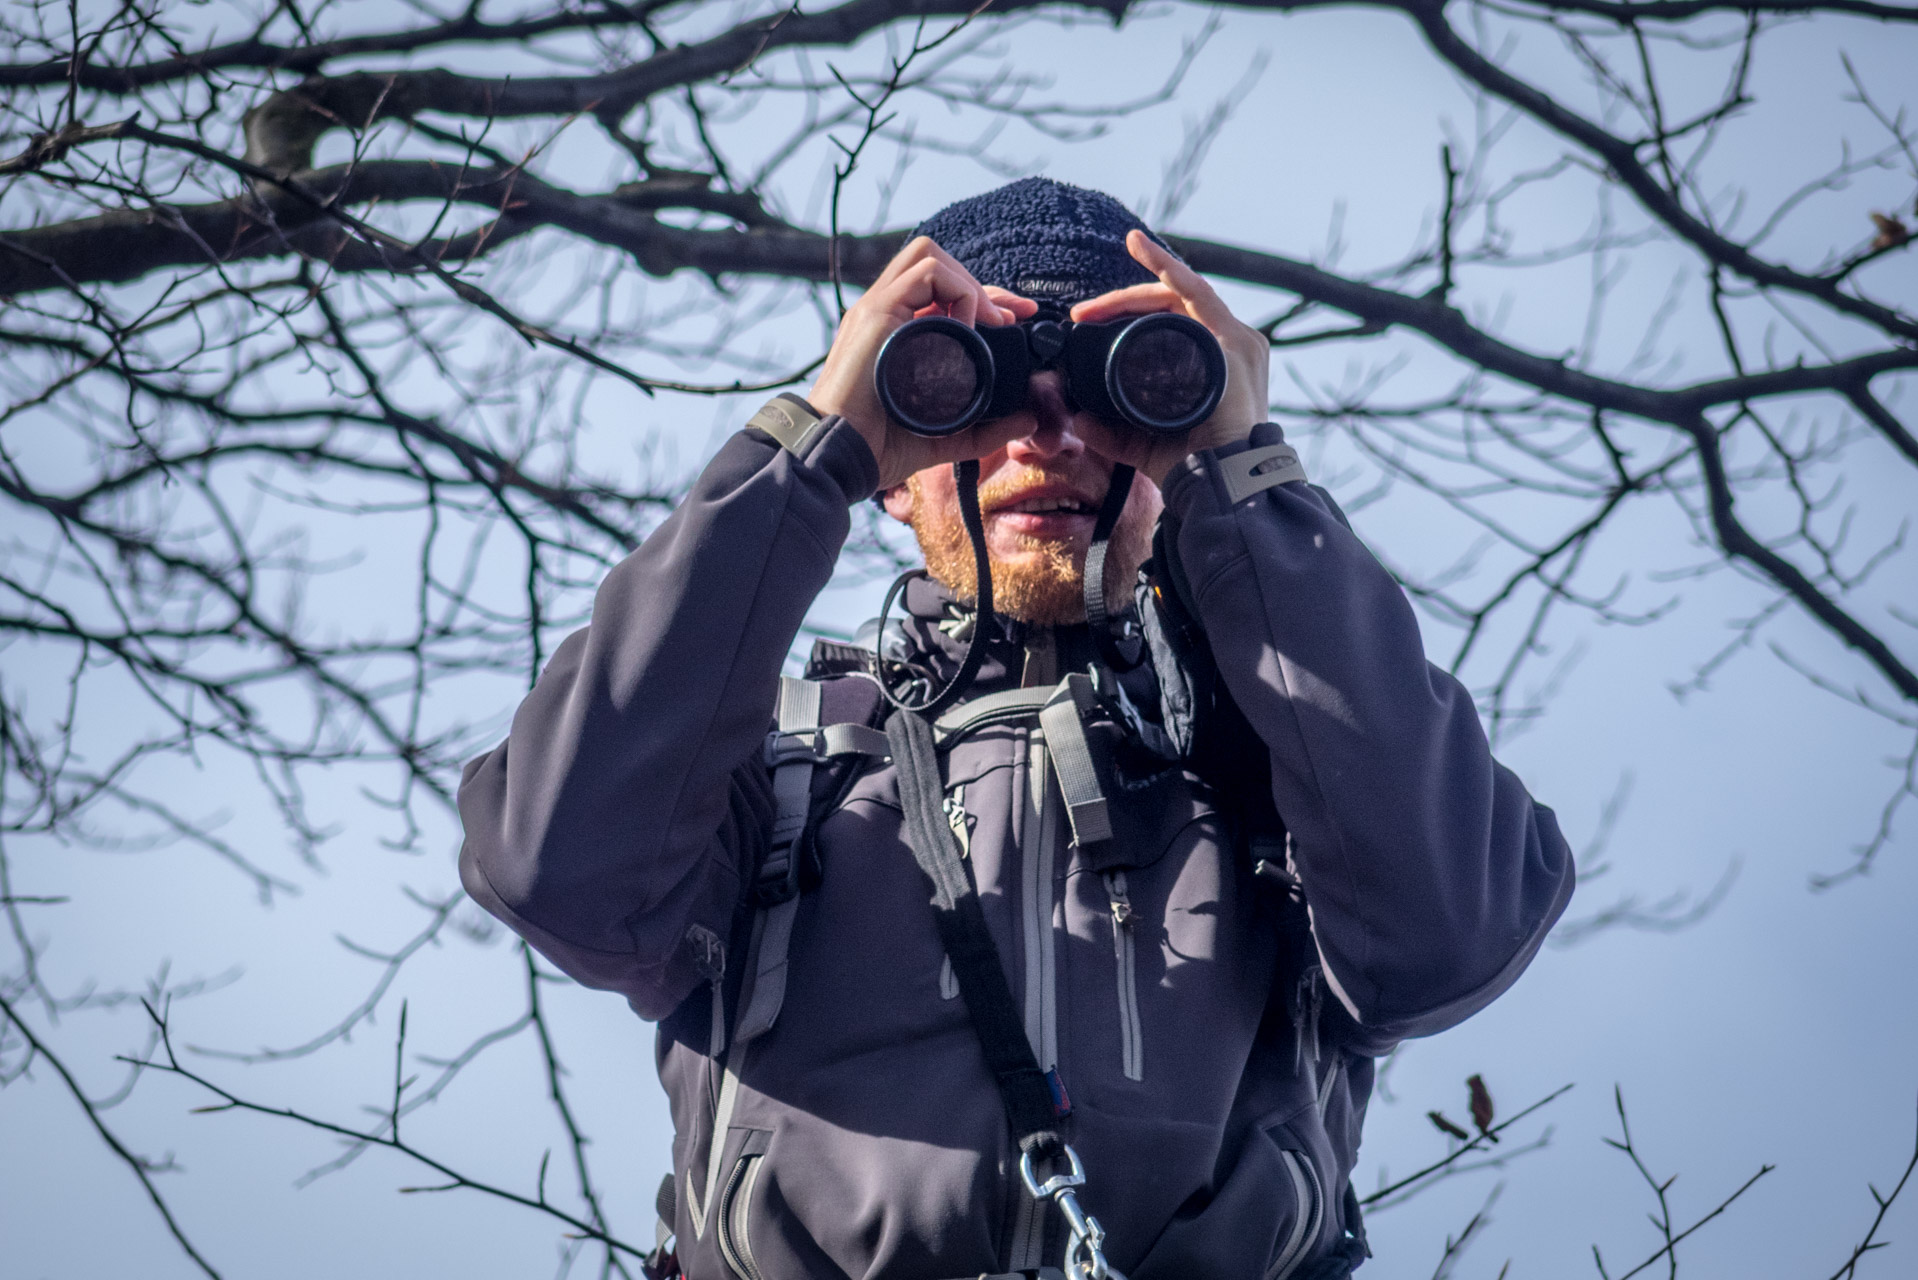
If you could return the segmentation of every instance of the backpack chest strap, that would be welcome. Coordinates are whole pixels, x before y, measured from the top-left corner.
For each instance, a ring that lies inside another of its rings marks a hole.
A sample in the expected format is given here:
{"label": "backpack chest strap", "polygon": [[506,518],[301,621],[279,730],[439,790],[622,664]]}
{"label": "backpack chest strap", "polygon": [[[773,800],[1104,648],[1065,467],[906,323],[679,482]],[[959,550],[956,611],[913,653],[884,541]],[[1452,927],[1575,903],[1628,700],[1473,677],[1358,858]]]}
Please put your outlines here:
{"label": "backpack chest strap", "polygon": [[[856,722],[821,725],[822,688],[819,682],[782,676],[776,715],[777,727],[767,738],[763,759],[772,772],[775,812],[768,849],[755,875],[751,893],[757,907],[740,1015],[732,1033],[736,1042],[754,1039],[774,1025],[783,1004],[803,842],[810,818],[812,782],[816,766],[829,760],[850,757],[890,760],[894,749],[886,734]],[[1045,735],[1075,840],[1082,846],[1111,838],[1111,829],[1101,777],[1084,731],[1084,720],[1098,700],[1090,676],[1075,671],[1054,687],[1012,689],[976,698],[939,716],[930,729],[938,752],[948,751],[974,732],[993,725],[1036,722]]]}
{"label": "backpack chest strap", "polygon": [[991,725],[1036,720],[1045,736],[1076,844],[1085,847],[1111,838],[1112,830],[1103,781],[1085,731],[1085,719],[1095,711],[1098,699],[1091,676],[1083,672],[1071,672],[1054,687],[1013,689],[977,698],[943,714],[933,724],[933,738],[939,750],[946,751],[974,731]]}

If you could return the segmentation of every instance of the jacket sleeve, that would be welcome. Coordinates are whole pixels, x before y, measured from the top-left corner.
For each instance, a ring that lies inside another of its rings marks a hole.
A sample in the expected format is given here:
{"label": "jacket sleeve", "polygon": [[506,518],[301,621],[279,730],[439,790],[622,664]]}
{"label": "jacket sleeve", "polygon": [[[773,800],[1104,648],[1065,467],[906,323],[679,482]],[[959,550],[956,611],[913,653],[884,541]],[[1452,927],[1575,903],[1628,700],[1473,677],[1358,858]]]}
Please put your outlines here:
{"label": "jacket sleeve", "polygon": [[663,1017],[701,980],[723,970],[724,946],[748,861],[771,819],[770,785],[758,755],[773,714],[781,666],[809,606],[829,579],[850,526],[849,507],[874,491],[878,472],[869,448],[849,425],[830,417],[790,451],[756,429],[741,432],[723,446],[676,511],[602,582],[588,627],[564,640],[513,718],[507,741],[465,766],[457,798],[466,836],[459,865],[468,894],[584,985],[621,991],[642,1016]]}
{"label": "jacket sleeve", "polygon": [[1289,832],[1328,985],[1360,1028],[1358,1042],[1376,1048],[1453,1025],[1484,1006],[1516,980],[1569,900],[1574,878],[1573,859],[1551,811],[1533,801],[1517,777],[1493,760],[1471,696],[1453,677],[1426,662],[1413,609],[1398,585],[1319,494],[1301,480],[1278,484],[1232,504],[1220,463],[1245,448],[1281,443],[1280,428],[1266,423],[1244,444],[1194,455],[1167,477],[1165,517],[1175,582],[1206,636],[1224,684],[1269,749],[1274,801]]}

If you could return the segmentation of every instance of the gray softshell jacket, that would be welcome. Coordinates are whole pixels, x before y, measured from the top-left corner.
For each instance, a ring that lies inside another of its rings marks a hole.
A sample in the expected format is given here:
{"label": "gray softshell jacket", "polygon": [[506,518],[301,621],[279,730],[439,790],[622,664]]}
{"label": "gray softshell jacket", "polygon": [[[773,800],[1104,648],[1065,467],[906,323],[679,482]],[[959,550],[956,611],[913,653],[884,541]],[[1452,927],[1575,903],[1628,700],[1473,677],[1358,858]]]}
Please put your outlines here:
{"label": "gray softshell jacket", "polygon": [[[965,827],[971,870],[1036,1054],[1071,1096],[1062,1134],[1086,1162],[1083,1203],[1108,1229],[1107,1258],[1133,1280],[1281,1280],[1357,1254],[1349,1183],[1375,1059],[1399,1040],[1454,1026],[1507,988],[1530,960],[1572,893],[1573,861],[1552,814],[1491,756],[1470,695],[1425,659],[1409,601],[1316,489],[1288,481],[1232,503],[1221,459],[1283,438],[1267,424],[1248,443],[1193,455],[1167,478],[1159,552],[1245,725],[1285,830],[1287,858],[1310,903],[1309,971],[1285,963],[1298,949],[1247,851],[1234,801],[1192,770],[1176,779],[1148,826],[1094,860],[1073,845],[1036,726],[1011,724],[974,733],[945,758],[947,794]],[[850,531],[850,508],[874,492],[877,464],[857,431],[831,417],[790,448],[751,428],[725,443],[676,512],[603,581],[590,625],[561,644],[498,748],[467,765],[460,789],[463,883],[474,898],[580,983],[621,992],[642,1017],[661,1020],[657,1063],[674,1112],[678,1257],[692,1280],[944,1280],[1060,1262],[1063,1233],[1020,1189],[1005,1113],[936,935],[928,882],[902,839],[899,792],[889,763],[865,761],[834,795],[811,840],[814,871],[793,920],[784,1008],[738,1066],[724,1133],[712,1132],[752,911],[745,898],[774,810],[763,752],[788,650]],[[907,625],[932,668],[952,659],[933,615]],[[988,660],[975,693],[1021,682],[1016,655]]]}

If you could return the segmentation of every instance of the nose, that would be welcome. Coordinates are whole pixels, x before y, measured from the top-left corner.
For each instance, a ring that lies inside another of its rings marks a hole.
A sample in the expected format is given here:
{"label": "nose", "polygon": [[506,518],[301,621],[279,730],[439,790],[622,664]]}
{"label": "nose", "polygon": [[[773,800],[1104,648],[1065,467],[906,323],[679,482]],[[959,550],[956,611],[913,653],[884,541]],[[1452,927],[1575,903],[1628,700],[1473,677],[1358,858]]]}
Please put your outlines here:
{"label": "nose", "polygon": [[1015,439],[1006,446],[1008,457],[1013,460],[1035,466],[1085,453],[1086,445],[1073,429],[1073,414],[1065,399],[1062,373],[1056,370],[1048,370],[1032,376],[1029,382],[1027,407],[1034,417],[1034,428],[1029,434]]}

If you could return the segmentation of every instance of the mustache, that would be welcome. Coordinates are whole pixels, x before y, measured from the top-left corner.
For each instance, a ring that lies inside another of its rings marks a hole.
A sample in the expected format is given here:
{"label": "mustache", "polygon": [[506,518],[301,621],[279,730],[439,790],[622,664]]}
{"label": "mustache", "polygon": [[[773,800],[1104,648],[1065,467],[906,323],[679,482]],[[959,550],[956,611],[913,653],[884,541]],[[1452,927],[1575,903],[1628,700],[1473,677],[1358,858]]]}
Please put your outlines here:
{"label": "mustache", "polygon": [[1063,475],[1040,468],[1026,466],[1011,474],[997,475],[980,486],[979,495],[981,510],[987,511],[1016,500],[1030,490],[1047,485],[1060,485],[1083,497],[1096,508],[1103,501],[1109,482],[1099,485],[1096,492],[1082,486],[1076,481]]}

